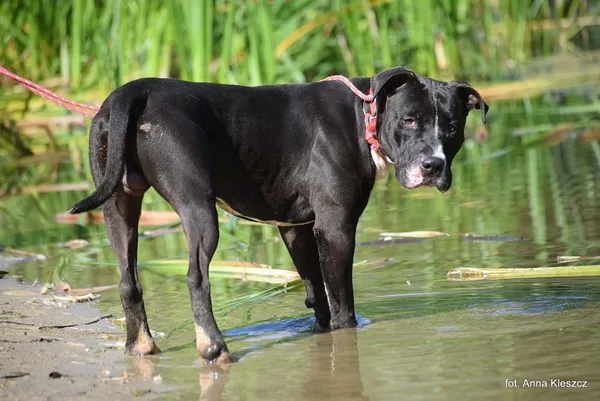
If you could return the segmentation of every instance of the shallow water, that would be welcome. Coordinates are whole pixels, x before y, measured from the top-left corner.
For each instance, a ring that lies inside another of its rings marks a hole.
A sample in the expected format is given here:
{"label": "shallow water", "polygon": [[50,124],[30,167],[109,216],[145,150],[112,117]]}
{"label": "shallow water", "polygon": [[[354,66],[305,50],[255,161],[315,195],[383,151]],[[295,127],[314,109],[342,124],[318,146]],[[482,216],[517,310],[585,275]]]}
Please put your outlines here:
{"label": "shallow water", "polygon": [[[600,255],[600,148],[597,142],[569,139],[547,147],[538,135],[498,158],[492,155],[515,144],[511,129],[553,120],[542,113],[519,120],[509,109],[490,123],[490,138],[484,146],[468,140],[453,170],[455,179],[452,191],[444,196],[429,189],[406,191],[392,179],[378,185],[360,224],[354,281],[360,328],[314,335],[311,315],[303,306],[304,292],[299,288],[254,303],[242,302],[238,308],[231,308],[230,300],[274,287],[270,284],[211,277],[213,301],[218,321],[234,354],[241,360],[225,369],[203,365],[196,357],[188,294],[183,271],[140,267],[150,327],[157,332],[161,358],[115,360],[115,367],[160,375],[171,391],[163,395],[163,399],[251,400],[274,399],[298,400],[483,399],[594,399],[600,396],[600,313],[600,277],[465,281],[447,281],[446,272],[458,266],[489,267],[532,267],[555,264],[558,255]],[[21,198],[11,206],[15,212],[4,219],[6,228],[0,235],[3,245],[41,251],[55,258],[16,265],[11,270],[27,279],[44,281],[61,262],[63,278],[74,288],[115,284],[119,276],[102,226],[66,226],[52,222],[52,214],[67,209],[83,192],[50,201],[51,195]],[[239,224],[221,239],[215,260],[250,260],[289,270],[293,267],[275,228]],[[140,261],[187,258],[184,235],[178,232],[140,241]],[[447,234],[430,238],[385,241],[382,232],[439,231]],[[122,317],[117,289],[103,292],[98,309]],[[80,250],[66,251],[51,244],[76,238],[87,238],[91,245]],[[563,388],[553,379],[587,381],[583,388]],[[525,380],[532,381],[547,388],[528,388]],[[156,206],[154,199],[145,206]]]}

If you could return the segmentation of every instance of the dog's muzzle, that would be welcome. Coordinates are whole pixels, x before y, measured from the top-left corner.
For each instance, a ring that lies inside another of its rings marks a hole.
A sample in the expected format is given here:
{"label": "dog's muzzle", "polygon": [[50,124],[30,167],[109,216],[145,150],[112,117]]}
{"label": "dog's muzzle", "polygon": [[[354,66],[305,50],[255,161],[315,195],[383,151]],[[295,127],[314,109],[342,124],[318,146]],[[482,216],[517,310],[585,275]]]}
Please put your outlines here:
{"label": "dog's muzzle", "polygon": [[450,188],[451,180],[449,172],[446,172],[446,159],[435,156],[425,156],[414,163],[407,169],[402,169],[397,166],[396,176],[400,184],[409,189],[413,189],[422,186],[434,186],[443,193]]}

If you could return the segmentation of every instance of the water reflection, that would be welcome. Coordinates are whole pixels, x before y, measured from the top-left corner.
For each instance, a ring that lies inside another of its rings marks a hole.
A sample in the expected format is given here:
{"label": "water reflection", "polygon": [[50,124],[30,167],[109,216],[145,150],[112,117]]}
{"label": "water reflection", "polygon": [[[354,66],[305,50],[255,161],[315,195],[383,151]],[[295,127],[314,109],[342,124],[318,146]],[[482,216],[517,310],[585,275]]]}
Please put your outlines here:
{"label": "water reflection", "polygon": [[308,351],[311,356],[310,370],[311,374],[304,387],[306,396],[318,399],[328,399],[337,398],[349,400],[368,400],[369,398],[363,395],[364,390],[361,376],[357,329],[348,329],[321,335],[317,335],[314,342]]}
{"label": "water reflection", "polygon": [[[379,321],[358,329],[350,329],[318,334],[306,333],[306,319],[287,319],[272,328],[297,334],[283,338],[268,338],[268,324],[254,325],[233,332],[236,346],[243,349],[245,344],[252,349],[237,363],[225,366],[206,365],[192,355],[193,349],[169,352],[157,358],[129,359],[128,372],[146,377],[149,382],[155,382],[158,376],[175,391],[165,393],[161,399],[242,400],[284,399],[289,400],[372,400],[409,399],[445,400],[464,399],[540,399],[549,400],[596,399],[600,394],[600,384],[597,380],[600,363],[594,356],[600,351],[597,338],[600,333],[600,320],[593,314],[600,295],[597,291],[589,296],[561,296],[562,302],[571,302],[570,308],[555,309],[546,298],[538,307],[523,313],[523,306],[507,300],[434,316],[419,316]],[[508,388],[506,381],[540,380],[549,382],[554,379],[588,381],[586,388]],[[587,288],[579,294],[590,294]]]}
{"label": "water reflection", "polygon": [[[286,380],[297,381],[300,391],[292,398],[325,400],[336,399],[363,401],[371,399],[363,394],[364,391],[360,367],[357,329],[346,329],[328,333],[323,333],[311,336],[309,341],[303,346],[306,362],[306,375],[298,375],[298,366],[289,366],[289,371]],[[200,400],[213,401],[220,401],[223,397],[225,389],[229,380],[235,380],[236,371],[243,368],[233,365],[223,366],[201,366],[199,376]],[[287,383],[279,383],[283,389]],[[269,393],[269,389],[265,388],[265,393]],[[285,358],[278,363],[285,363]],[[254,397],[248,394],[250,398]]]}
{"label": "water reflection", "polygon": [[229,376],[230,365],[224,366],[208,366],[201,368],[198,378],[198,382],[200,389],[200,395],[199,400],[204,401],[219,401],[222,399],[224,390]]}

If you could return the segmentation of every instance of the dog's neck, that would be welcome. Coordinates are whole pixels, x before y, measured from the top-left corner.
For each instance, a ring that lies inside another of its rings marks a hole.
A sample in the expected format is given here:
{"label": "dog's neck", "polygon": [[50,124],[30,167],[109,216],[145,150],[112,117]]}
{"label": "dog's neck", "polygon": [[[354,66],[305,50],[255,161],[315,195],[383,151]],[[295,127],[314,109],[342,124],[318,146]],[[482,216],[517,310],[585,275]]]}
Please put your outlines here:
{"label": "dog's neck", "polygon": [[[378,113],[376,100],[371,101],[364,101],[363,106],[365,133],[365,139],[370,147],[370,154],[376,168],[376,179],[385,178],[388,174],[390,164],[393,164],[390,158],[384,154],[381,148],[380,138],[378,138],[377,127]],[[370,89],[368,94],[373,95],[372,89]]]}

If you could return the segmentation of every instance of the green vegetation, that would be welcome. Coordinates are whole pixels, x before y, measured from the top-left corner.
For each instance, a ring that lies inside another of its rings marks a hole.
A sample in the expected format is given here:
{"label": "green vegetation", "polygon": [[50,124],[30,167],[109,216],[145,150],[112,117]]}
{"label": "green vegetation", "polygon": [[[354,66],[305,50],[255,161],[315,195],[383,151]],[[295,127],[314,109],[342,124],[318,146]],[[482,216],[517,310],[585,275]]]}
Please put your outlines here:
{"label": "green vegetation", "polygon": [[587,1],[552,2],[548,0],[506,1],[468,0],[421,1],[405,0],[353,0],[349,1],[299,0],[232,0],[228,1],[186,0],[163,1],[151,0],[118,1],[62,0],[6,0],[0,6],[0,59],[4,66],[34,80],[56,79],[75,92],[92,90],[98,96],[130,79],[142,76],[169,76],[198,81],[234,82],[251,85],[314,80],[335,72],[351,75],[370,75],[383,68],[401,64],[433,77],[486,81],[519,76],[523,65],[534,57],[561,52],[577,54],[598,42],[596,9]]}

